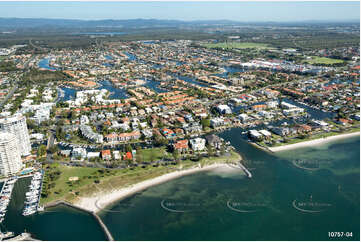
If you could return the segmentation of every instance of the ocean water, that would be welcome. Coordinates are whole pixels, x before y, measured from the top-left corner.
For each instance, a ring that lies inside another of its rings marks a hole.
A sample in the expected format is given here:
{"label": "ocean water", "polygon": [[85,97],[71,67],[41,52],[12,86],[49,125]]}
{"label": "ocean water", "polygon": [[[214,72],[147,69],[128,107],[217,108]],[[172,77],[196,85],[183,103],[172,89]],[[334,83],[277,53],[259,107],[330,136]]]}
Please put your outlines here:
{"label": "ocean water", "polygon": [[[116,240],[291,240],[330,240],[328,232],[344,232],[344,236],[336,240],[360,240],[360,234],[360,181],[359,177],[360,157],[360,138],[356,137],[319,146],[271,154],[258,149],[241,139],[239,129],[232,129],[219,135],[230,142],[244,157],[244,162],[253,174],[252,179],[248,178],[239,170],[222,169],[189,175],[148,189],[111,205],[99,214]],[[29,181],[23,180],[17,181],[15,189],[15,199],[11,202],[9,210],[1,231],[7,230],[22,233],[25,229],[40,240],[105,240],[104,235],[95,220],[88,214],[62,206],[50,209],[43,213],[25,218],[21,216],[24,188]],[[302,169],[294,165],[295,160],[316,161],[323,165],[319,169],[311,170]],[[346,232],[353,234],[346,238]]]}
{"label": "ocean water", "polygon": [[[359,160],[360,154],[358,137],[314,148],[301,149],[277,154],[270,154],[255,148],[239,138],[238,129],[233,129],[220,135],[232,143],[243,156],[246,164],[251,170],[254,178],[248,179],[240,172],[235,171],[230,173],[222,170],[196,174],[180,178],[164,184],[150,188],[145,191],[113,205],[101,214],[103,220],[116,240],[329,240],[328,232],[352,232],[352,237],[337,238],[348,240],[359,240],[359,219],[360,214],[359,187]],[[305,159],[328,159],[328,167],[313,171],[304,170],[293,165],[292,161],[298,157]]]}
{"label": "ocean water", "polygon": [[65,206],[59,206],[47,209],[46,211],[26,217],[22,216],[22,211],[24,206],[25,192],[27,192],[27,188],[31,181],[31,178],[26,178],[16,181],[14,188],[12,198],[9,204],[5,219],[0,226],[2,232],[7,231],[13,231],[16,235],[26,231],[32,234],[33,237],[40,240],[61,240],[65,241],[74,240],[90,241],[97,240],[106,240],[106,237],[95,219],[87,213]]}

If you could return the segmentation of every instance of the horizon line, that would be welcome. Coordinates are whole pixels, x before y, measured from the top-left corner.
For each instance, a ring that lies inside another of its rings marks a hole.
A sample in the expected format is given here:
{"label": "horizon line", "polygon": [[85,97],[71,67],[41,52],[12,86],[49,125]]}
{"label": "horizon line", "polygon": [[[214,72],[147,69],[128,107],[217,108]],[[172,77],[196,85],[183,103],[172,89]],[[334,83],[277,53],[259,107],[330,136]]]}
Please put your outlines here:
{"label": "horizon line", "polygon": [[168,21],[191,22],[196,22],[219,21],[226,21],[240,23],[267,23],[271,22],[278,23],[283,22],[281,23],[304,22],[360,22],[360,18],[358,19],[344,19],[340,20],[334,19],[319,19],[297,20],[261,20],[257,21],[253,20],[249,21],[243,20],[218,19],[196,20],[169,19],[147,18],[126,18],[122,19],[108,18],[96,18],[92,19],[82,18],[62,18],[54,17],[56,18],[46,17],[37,17],[39,18],[31,17],[0,17],[0,19],[17,19],[28,20],[32,19],[43,20],[65,20],[88,21],[106,21],[112,20],[110,21],[139,20],[153,20]]}

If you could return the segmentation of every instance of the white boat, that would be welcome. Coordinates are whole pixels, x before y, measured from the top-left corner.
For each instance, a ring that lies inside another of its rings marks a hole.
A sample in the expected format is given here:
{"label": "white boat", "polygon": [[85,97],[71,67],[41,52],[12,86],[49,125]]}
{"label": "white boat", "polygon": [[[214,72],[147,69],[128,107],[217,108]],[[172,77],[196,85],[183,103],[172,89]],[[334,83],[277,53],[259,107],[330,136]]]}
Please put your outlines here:
{"label": "white boat", "polygon": [[39,194],[38,190],[33,190],[26,193],[26,198],[33,197],[37,197]]}
{"label": "white boat", "polygon": [[37,211],[33,210],[29,210],[25,211],[21,214],[24,216],[28,216],[33,214]]}
{"label": "white boat", "polygon": [[16,179],[11,179],[13,180],[9,180],[5,183],[9,184],[13,184],[18,180]]}

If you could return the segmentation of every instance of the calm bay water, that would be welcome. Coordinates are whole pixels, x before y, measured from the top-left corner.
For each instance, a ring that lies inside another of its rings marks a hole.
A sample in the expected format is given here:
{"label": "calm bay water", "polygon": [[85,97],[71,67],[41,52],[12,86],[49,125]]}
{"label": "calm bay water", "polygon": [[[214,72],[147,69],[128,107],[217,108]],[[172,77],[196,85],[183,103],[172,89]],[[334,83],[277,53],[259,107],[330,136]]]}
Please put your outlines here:
{"label": "calm bay water", "polygon": [[[232,143],[242,154],[248,167],[250,167],[253,175],[251,180],[236,172],[230,172],[217,171],[191,175],[151,188],[144,192],[120,202],[101,215],[105,223],[117,240],[327,240],[329,231],[353,232],[353,237],[344,239],[359,240],[359,160],[360,154],[358,138],[322,146],[318,148],[309,148],[275,154],[269,154],[259,150],[240,139],[237,129],[224,132],[221,136]],[[298,156],[304,159],[327,159],[329,167],[315,171],[308,171],[295,167],[291,162]],[[323,210],[320,212],[302,212],[293,207],[293,201],[300,206],[307,211],[314,211]]]}
{"label": "calm bay water", "polygon": [[31,181],[31,178],[26,178],[16,181],[12,198],[4,221],[1,225],[1,231],[11,231],[17,234],[19,234],[25,231],[31,233],[34,238],[42,240],[93,240],[107,240],[103,232],[95,219],[90,215],[84,212],[65,206],[60,206],[48,209],[44,212],[39,213],[31,216],[26,217],[22,216],[22,211],[24,206],[25,192],[27,192],[27,188]]}
{"label": "calm bay water", "polygon": [[[328,240],[328,231],[352,232],[353,236],[341,239],[359,240],[360,197],[359,190],[360,186],[359,177],[360,139],[357,137],[316,147],[299,149],[275,154],[270,154],[255,148],[241,139],[239,129],[232,129],[219,135],[230,142],[243,155],[246,166],[250,168],[253,175],[251,179],[247,178],[238,171],[220,170],[190,175],[148,189],[117,203],[99,214],[116,240]],[[105,240],[104,236],[96,222],[91,216],[65,207],[58,207],[25,219],[18,214],[9,213],[5,221],[6,229],[20,233],[25,229],[39,239],[48,240]],[[311,171],[298,168],[292,163],[296,160],[318,161],[322,163],[322,169]],[[294,203],[297,207],[309,212],[303,212],[295,208]],[[12,208],[10,212],[19,210],[20,206],[16,209]],[[20,183],[15,184],[20,188],[24,185]],[[24,192],[15,190],[15,195]]]}

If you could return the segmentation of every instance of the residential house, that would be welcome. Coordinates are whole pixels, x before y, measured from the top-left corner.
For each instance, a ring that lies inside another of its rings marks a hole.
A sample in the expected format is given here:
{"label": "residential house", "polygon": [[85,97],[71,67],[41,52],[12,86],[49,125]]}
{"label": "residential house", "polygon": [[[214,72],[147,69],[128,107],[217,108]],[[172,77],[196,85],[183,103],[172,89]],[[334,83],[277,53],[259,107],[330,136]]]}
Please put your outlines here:
{"label": "residential house", "polygon": [[187,152],[188,150],[188,140],[181,140],[177,141],[177,142],[173,144],[173,149],[177,150],[181,153]]}
{"label": "residential house", "polygon": [[193,150],[196,151],[200,151],[205,149],[205,146],[206,140],[202,138],[195,138],[190,140],[190,144]]}
{"label": "residential house", "polygon": [[161,128],[161,131],[164,137],[168,138],[167,139],[175,137],[176,135],[173,131],[173,130],[167,128],[163,128],[162,130]]}
{"label": "residential house", "polygon": [[101,156],[103,160],[111,160],[111,151],[109,150],[102,150],[101,152]]}
{"label": "residential house", "polygon": [[263,135],[259,132],[256,130],[249,130],[248,133],[249,137],[253,140],[259,141],[262,140]]}
{"label": "residential house", "polygon": [[219,105],[216,107],[217,111],[221,114],[231,114],[232,112],[231,108],[227,105],[226,105],[222,104],[224,105]]}
{"label": "residential house", "polygon": [[88,159],[97,158],[100,156],[100,152],[89,152],[88,151],[87,156]]}
{"label": "residential house", "polygon": [[217,148],[215,149],[220,149],[222,145],[222,140],[217,136],[213,134],[209,135],[208,134],[205,138],[208,145],[209,144],[211,146]]}
{"label": "residential house", "polygon": [[103,143],[103,135],[97,133],[93,131],[91,127],[87,125],[80,125],[79,128],[83,136],[93,142],[98,143]]}
{"label": "residential house", "polygon": [[212,118],[210,121],[210,126],[213,128],[220,127],[218,126],[223,126],[224,124],[224,119],[219,117],[215,117],[217,118]]}
{"label": "residential house", "polygon": [[82,160],[86,158],[87,152],[85,148],[77,147],[78,148],[73,148],[72,152],[71,154],[73,159],[78,159]]}

